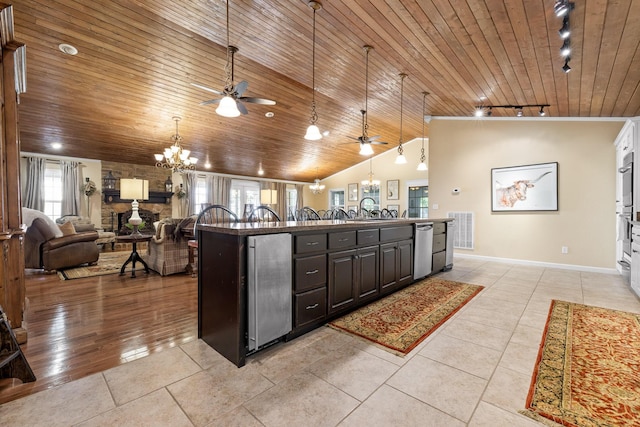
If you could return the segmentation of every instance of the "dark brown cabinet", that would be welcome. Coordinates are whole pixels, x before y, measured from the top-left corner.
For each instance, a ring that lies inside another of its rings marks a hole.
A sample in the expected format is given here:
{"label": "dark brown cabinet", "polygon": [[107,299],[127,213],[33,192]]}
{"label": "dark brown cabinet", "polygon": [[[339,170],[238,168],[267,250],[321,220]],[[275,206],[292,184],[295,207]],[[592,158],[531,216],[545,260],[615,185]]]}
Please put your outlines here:
{"label": "dark brown cabinet", "polygon": [[355,305],[362,300],[373,297],[379,293],[379,245],[331,253],[328,257],[328,265],[329,273],[328,281],[329,301],[328,312],[331,314]]}
{"label": "dark brown cabinet", "polygon": [[446,261],[446,224],[443,222],[433,224],[434,225],[432,261],[432,273],[440,271],[445,267]]}
{"label": "dark brown cabinet", "polygon": [[327,257],[326,253],[327,245],[327,233],[294,235],[294,254],[293,265],[294,269],[293,296],[293,328],[302,328],[324,319],[327,313]]}
{"label": "dark brown cabinet", "polygon": [[381,282],[380,287],[382,293],[392,292],[397,288],[401,287],[413,281],[413,240],[403,240],[405,241],[388,243],[380,245],[380,256],[381,260],[380,265],[380,278]]}

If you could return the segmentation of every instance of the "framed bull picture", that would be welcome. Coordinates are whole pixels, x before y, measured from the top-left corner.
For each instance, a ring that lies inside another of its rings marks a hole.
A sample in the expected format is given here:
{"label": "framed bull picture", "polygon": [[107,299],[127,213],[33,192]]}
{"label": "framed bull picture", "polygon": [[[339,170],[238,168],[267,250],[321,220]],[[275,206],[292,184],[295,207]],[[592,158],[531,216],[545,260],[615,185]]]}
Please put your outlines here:
{"label": "framed bull picture", "polygon": [[492,168],[491,174],[492,212],[525,211],[558,211],[558,162],[499,168]]}

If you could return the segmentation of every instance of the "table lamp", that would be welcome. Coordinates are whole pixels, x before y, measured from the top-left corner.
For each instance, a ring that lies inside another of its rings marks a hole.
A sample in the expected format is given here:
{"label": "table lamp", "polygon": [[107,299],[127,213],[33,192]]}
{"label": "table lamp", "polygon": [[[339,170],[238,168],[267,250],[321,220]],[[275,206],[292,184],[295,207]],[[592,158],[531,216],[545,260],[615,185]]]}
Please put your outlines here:
{"label": "table lamp", "polygon": [[143,235],[139,232],[138,228],[142,221],[141,217],[139,216],[138,209],[139,204],[137,199],[144,200],[148,200],[149,196],[148,180],[143,180],[134,178],[132,179],[120,179],[120,199],[125,200],[132,199],[132,214],[128,221],[133,227],[133,231],[130,236],[139,236]]}

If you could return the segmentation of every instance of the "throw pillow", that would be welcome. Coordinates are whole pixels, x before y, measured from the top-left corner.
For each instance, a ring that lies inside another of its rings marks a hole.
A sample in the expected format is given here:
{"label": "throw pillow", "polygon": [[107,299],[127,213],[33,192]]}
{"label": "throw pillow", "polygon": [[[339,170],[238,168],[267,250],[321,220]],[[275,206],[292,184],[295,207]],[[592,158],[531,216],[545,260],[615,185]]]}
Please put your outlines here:
{"label": "throw pillow", "polygon": [[40,218],[47,223],[52,233],[56,237],[62,237],[63,233],[54,221],[42,212],[40,211],[23,207],[22,210],[22,215],[24,223],[29,227],[32,223],[35,218]]}
{"label": "throw pillow", "polygon": [[66,236],[76,234],[77,234],[74,226],[72,222],[68,221],[61,225],[59,225],[59,227],[65,237]]}

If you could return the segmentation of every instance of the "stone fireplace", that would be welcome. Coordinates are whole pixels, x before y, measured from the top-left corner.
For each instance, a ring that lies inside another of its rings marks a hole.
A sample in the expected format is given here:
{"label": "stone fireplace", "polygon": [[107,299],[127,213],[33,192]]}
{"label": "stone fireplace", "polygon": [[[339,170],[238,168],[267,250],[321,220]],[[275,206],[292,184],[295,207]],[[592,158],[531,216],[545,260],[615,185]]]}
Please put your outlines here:
{"label": "stone fireplace", "polygon": [[[153,222],[160,220],[160,214],[144,209],[139,209],[138,213],[143,222],[138,229],[143,234],[151,234],[155,233]],[[127,226],[128,221],[132,214],[132,210],[128,210],[128,211],[117,213],[117,235],[127,235],[132,233],[133,229]]]}

